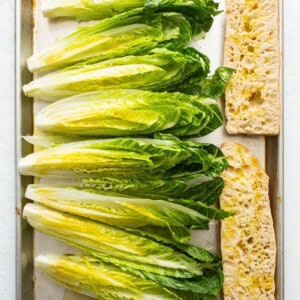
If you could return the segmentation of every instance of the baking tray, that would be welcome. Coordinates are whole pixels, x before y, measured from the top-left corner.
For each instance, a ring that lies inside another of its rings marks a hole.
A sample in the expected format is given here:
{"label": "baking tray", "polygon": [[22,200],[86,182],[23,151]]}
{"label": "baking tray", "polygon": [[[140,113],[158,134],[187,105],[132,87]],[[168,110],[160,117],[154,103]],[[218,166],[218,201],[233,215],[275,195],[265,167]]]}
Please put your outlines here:
{"label": "baking tray", "polygon": [[[20,137],[33,133],[33,114],[47,104],[27,98],[22,91],[22,86],[32,80],[33,76],[26,68],[26,59],[31,56],[33,51],[43,48],[55,38],[72,31],[79,24],[74,21],[49,21],[41,16],[40,9],[40,0],[16,0],[16,145],[17,161],[33,151],[32,147]],[[16,289],[17,300],[68,300],[91,299],[84,296],[80,296],[54,284],[34,269],[33,259],[35,255],[49,253],[58,253],[77,252],[72,248],[52,238],[33,230],[22,217],[21,212],[27,201],[24,197],[24,192],[27,185],[33,182],[34,178],[26,176],[20,176],[17,171],[16,175],[17,181],[17,197],[16,201],[17,223],[17,267],[16,274],[17,282]],[[219,145],[225,141],[232,141],[241,143],[253,151],[265,168],[270,178],[270,198],[277,243],[276,292],[276,299],[284,300],[283,257],[283,136],[272,137],[227,136],[224,127],[206,137],[199,140]],[[223,43],[225,24],[225,13],[215,18],[214,24],[204,41],[193,41],[192,46],[207,54],[211,58],[211,71],[222,64]],[[208,248],[214,252],[219,253],[219,224],[216,222],[211,225],[211,230],[204,232],[194,232],[193,237],[194,243]],[[224,8],[224,0],[220,0],[220,7]]]}

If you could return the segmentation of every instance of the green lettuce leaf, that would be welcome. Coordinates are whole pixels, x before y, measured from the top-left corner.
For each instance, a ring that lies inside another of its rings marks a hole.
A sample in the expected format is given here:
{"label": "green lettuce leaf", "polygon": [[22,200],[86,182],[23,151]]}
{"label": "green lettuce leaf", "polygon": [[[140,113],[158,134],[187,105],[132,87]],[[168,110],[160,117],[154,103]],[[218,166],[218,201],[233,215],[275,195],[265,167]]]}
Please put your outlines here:
{"label": "green lettuce leaf", "polygon": [[126,228],[125,230],[133,233],[137,235],[142,236],[166,245],[170,246],[177,251],[178,251],[187,255],[200,262],[205,262],[209,263],[214,262],[220,262],[220,257],[213,255],[208,251],[202,248],[198,247],[194,245],[179,243],[174,239],[170,232],[163,228],[159,228],[152,226],[145,226],[140,228]]}
{"label": "green lettuce leaf", "polygon": [[79,178],[98,177],[106,177],[150,179],[158,178],[180,178],[197,177],[201,175],[211,176],[215,176],[220,173],[227,167],[228,163],[225,157],[219,148],[211,144],[188,141],[182,141],[171,135],[164,134],[157,134],[155,139],[143,138],[120,138],[97,140],[86,140],[79,142],[68,143],[36,152],[27,156],[20,161],[19,168],[21,174],[45,177],[75,177]]}
{"label": "green lettuce leaf", "polygon": [[118,0],[70,0],[62,2],[61,0],[45,0],[42,4],[42,11],[45,17],[51,18],[60,17],[73,17],[83,21],[106,18],[136,8],[144,8],[146,12],[150,14],[154,12],[178,12],[182,13],[194,23],[194,32],[198,34],[209,31],[213,21],[213,17],[219,13],[218,8],[218,4],[211,0],[189,0],[185,1],[179,0],[126,0],[122,1]]}
{"label": "green lettuce leaf", "polygon": [[186,94],[197,95],[202,97],[206,97],[214,99],[220,98],[224,93],[228,82],[234,70],[232,68],[224,67],[219,67],[212,76],[207,77],[200,80],[195,77],[191,77],[184,81],[185,82],[180,83],[175,87],[168,90],[179,91]]}
{"label": "green lettuce leaf", "polygon": [[100,62],[96,59],[92,59],[63,69],[46,75],[31,82],[23,87],[24,93],[28,96],[33,97],[37,97],[42,100],[55,101],[70,96],[85,92],[118,88],[125,89],[133,89],[137,88],[145,90],[162,91],[169,87],[181,82],[190,77],[194,76],[200,80],[206,77],[209,71],[209,60],[205,55],[190,47],[186,47],[175,50],[170,50],[166,48],[156,48],[145,54],[139,56],[133,55],[116,58]]}
{"label": "green lettuce leaf", "polygon": [[164,43],[171,43],[177,47],[182,46],[190,41],[192,37],[192,30],[191,26],[184,16],[178,13],[161,13],[146,15],[140,8],[120,15],[101,21],[94,25],[90,26],[80,27],[72,33],[56,40],[42,51],[36,53],[28,59],[28,67],[30,71],[37,72],[55,68],[62,67],[92,58],[96,58],[97,62],[118,57],[123,56],[142,53]]}
{"label": "green lettuce leaf", "polygon": [[116,264],[147,271],[158,274],[184,278],[202,274],[201,265],[189,257],[176,251],[169,247],[165,246],[153,241],[101,223],[55,211],[35,204],[27,204],[24,209],[23,214],[31,226],[45,233],[53,236],[87,253],[109,262]]}
{"label": "green lettuce leaf", "polygon": [[215,208],[214,207],[210,207],[203,203],[199,201],[195,202],[196,201],[182,199],[182,200],[175,201],[179,204],[183,205],[192,209],[206,216],[207,218],[212,219],[221,220],[234,215],[234,213],[228,212],[224,210]]}
{"label": "green lettuce leaf", "polygon": [[168,288],[176,289],[185,291],[189,291],[197,293],[215,295],[219,294],[223,284],[223,274],[222,269],[218,268],[207,270],[207,274],[203,275],[203,276],[186,279],[184,278],[174,278],[151,273],[127,267],[121,267],[122,270],[127,271],[141,278],[146,280],[150,280]]}
{"label": "green lettuce leaf", "polygon": [[42,12],[44,16],[48,18],[67,17],[73,17],[84,21],[102,19],[106,18],[131,10],[138,8],[142,8],[145,4],[145,0],[115,1],[117,0],[71,0],[67,1],[55,0],[46,0],[42,2]]}
{"label": "green lettuce leaf", "polygon": [[[208,294],[193,293],[189,290],[182,290],[171,288],[167,288],[160,284],[155,283],[155,281],[160,281],[166,285],[171,285],[181,287],[184,281],[173,281],[171,277],[161,276],[155,277],[155,274],[148,274],[154,280],[144,279],[145,275],[143,272],[136,275],[132,274],[137,271],[130,272],[126,267],[122,269],[117,266],[107,263],[93,257],[85,255],[40,255],[35,258],[35,265],[47,276],[57,283],[69,289],[96,299],[104,299],[111,300],[115,299],[148,300],[161,300],[165,299],[169,300],[210,300],[215,298]],[[198,278],[191,283],[187,282],[187,286],[194,290],[197,279],[200,284],[199,290],[212,290],[217,284],[216,280],[211,274],[206,279],[209,284],[205,283],[205,279],[200,280]]]}
{"label": "green lettuce leaf", "polygon": [[139,197],[154,199],[162,199],[176,202],[175,199],[181,199],[183,200],[188,199],[201,202],[207,205],[212,205],[218,200],[224,186],[224,180],[220,177],[210,177],[202,176],[193,180],[175,179],[148,179],[142,180],[138,179],[118,178],[107,177],[105,178],[87,178],[81,179],[80,185],[83,187],[96,189],[100,191],[118,192],[128,196]]}
{"label": "green lettuce leaf", "polygon": [[[201,197],[196,200],[179,198],[163,197],[160,198],[158,194],[157,195],[153,194],[149,194],[149,199],[164,199],[170,202],[176,203],[184,206],[194,210],[205,216],[210,219],[214,219],[219,220],[224,219],[230,216],[233,216],[234,214],[221,209],[213,208],[215,207],[210,207],[206,204],[201,201]],[[101,186],[97,188],[94,183],[100,182],[103,184],[103,179],[92,179],[88,178],[86,179],[82,179],[82,184],[80,185],[87,187],[91,187],[95,190],[101,190]],[[125,193],[128,192],[128,188],[127,188],[124,195],[124,190],[121,192],[123,196],[134,197],[145,197],[145,193],[143,190],[139,193]],[[141,187],[147,183],[153,182],[155,184],[157,180],[145,180],[144,182],[138,179],[138,182],[143,182],[143,185],[138,185]],[[99,193],[106,193],[107,190],[111,189],[111,186],[107,186]],[[112,182],[118,182],[118,179],[111,179]],[[218,197],[220,193],[219,191],[214,197]],[[178,194],[177,197],[182,197],[182,195]],[[126,180],[128,184],[130,180]],[[163,181],[162,179],[158,181]],[[109,184],[107,181],[105,183]],[[149,186],[147,184],[146,188]]]}
{"label": "green lettuce leaf", "polygon": [[94,136],[106,137],[111,136],[142,135],[147,135],[161,131],[179,136],[199,136],[210,133],[222,125],[223,121],[221,110],[215,100],[196,96],[187,95],[179,93],[156,92],[137,90],[114,89],[86,93],[77,95],[51,104],[37,114],[35,121],[36,127],[46,132],[71,135]]}

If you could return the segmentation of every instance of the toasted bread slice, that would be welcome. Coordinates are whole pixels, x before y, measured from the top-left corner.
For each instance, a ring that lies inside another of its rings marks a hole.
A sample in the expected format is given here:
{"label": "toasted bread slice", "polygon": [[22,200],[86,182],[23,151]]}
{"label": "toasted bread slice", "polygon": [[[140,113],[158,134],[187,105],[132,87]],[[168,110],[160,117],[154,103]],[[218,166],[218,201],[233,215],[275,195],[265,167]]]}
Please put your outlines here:
{"label": "toasted bread slice", "polygon": [[268,185],[269,179],[259,162],[249,150],[243,146],[235,143],[224,143],[221,148],[228,160],[229,166],[221,175],[224,180],[225,186],[220,199],[220,204],[221,208],[235,213],[235,216],[226,219],[222,221],[221,230],[221,247],[224,275],[224,299],[247,300],[268,300],[275,299],[275,283],[276,245],[275,236],[269,201],[268,190]]}
{"label": "toasted bread slice", "polygon": [[226,129],[229,134],[275,135],[279,134],[280,120],[280,62],[279,39],[279,5],[278,0],[226,0],[226,14],[227,18],[226,25],[224,59],[224,64],[235,69],[235,73],[232,76],[227,87],[225,95],[225,112],[227,120]]}

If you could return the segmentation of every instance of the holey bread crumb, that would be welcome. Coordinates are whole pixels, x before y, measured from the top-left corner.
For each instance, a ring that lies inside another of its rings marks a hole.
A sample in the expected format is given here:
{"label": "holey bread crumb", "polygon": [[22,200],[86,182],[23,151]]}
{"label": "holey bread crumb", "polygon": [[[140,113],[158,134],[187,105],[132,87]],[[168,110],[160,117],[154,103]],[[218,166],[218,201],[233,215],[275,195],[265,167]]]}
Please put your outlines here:
{"label": "holey bread crumb", "polygon": [[222,220],[221,229],[221,247],[224,275],[224,299],[247,300],[268,300],[275,299],[275,282],[276,244],[268,193],[268,185],[269,179],[258,161],[248,149],[236,143],[224,143],[221,148],[228,160],[229,166],[221,175],[224,180],[225,186],[220,199],[220,204],[221,208],[235,213],[235,216]]}
{"label": "holey bread crumb", "polygon": [[279,5],[278,0],[226,0],[226,27],[224,61],[224,65],[234,68],[235,72],[232,76],[227,87],[225,95],[225,112],[227,120],[226,129],[229,134],[275,135],[279,134],[280,118],[280,62],[279,39]]}

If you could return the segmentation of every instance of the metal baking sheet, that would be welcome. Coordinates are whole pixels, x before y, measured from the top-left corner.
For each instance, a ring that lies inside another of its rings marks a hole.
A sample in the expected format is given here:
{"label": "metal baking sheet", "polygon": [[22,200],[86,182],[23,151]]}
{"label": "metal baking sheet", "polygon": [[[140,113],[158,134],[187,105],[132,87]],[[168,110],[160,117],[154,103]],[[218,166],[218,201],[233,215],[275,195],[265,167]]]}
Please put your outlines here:
{"label": "metal baking sheet", "polygon": [[[32,80],[32,76],[27,69],[26,60],[32,53],[41,49],[49,44],[56,38],[64,35],[72,31],[78,26],[78,22],[70,20],[48,20],[41,15],[41,0],[16,0],[16,26],[17,30],[16,71],[17,82],[16,91],[16,115],[17,129],[16,136],[17,160],[33,151],[32,147],[22,140],[20,136],[32,134],[34,125],[33,119],[35,114],[48,103],[37,100],[29,99],[22,94],[22,86]],[[78,295],[61,287],[44,277],[34,267],[33,258],[38,254],[65,253],[75,253],[76,250],[52,238],[31,229],[21,216],[22,209],[25,205],[24,192],[27,185],[33,182],[33,178],[20,176],[17,172],[17,300],[82,300],[90,298]],[[283,206],[282,202],[283,192],[283,171],[282,164],[283,150],[282,137],[265,137],[231,136],[226,134],[224,126],[206,137],[194,139],[198,141],[210,142],[219,146],[225,141],[231,141],[240,143],[249,148],[258,158],[270,177],[270,199],[276,234],[278,250],[276,276],[277,283],[276,298],[283,300]],[[223,64],[223,53],[225,22],[225,12],[216,17],[213,26],[204,40],[194,40],[191,45],[208,55],[211,61],[211,72]],[[212,222],[209,231],[194,231],[192,239],[194,244],[205,247],[215,253],[219,253],[219,222]],[[220,0],[220,8],[224,10],[224,0]],[[219,105],[223,106],[224,101],[220,100]]]}

